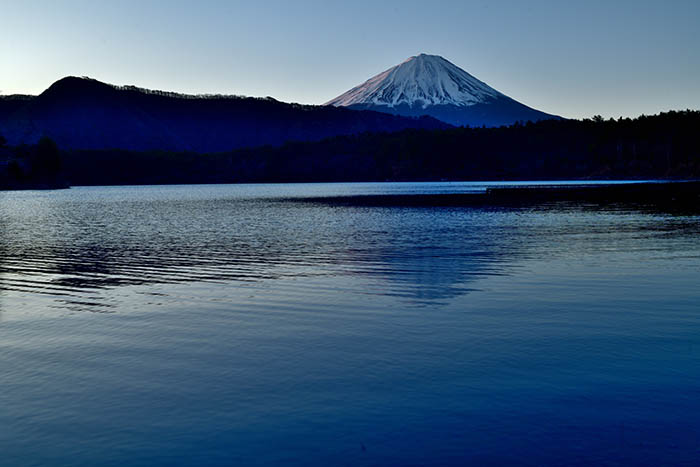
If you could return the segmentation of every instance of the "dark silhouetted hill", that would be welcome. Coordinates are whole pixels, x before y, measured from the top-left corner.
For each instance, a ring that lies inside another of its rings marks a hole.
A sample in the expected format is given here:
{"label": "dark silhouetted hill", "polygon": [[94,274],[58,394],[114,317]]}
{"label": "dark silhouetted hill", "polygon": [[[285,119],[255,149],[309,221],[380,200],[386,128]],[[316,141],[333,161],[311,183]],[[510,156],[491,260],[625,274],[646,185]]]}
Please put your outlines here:
{"label": "dark silhouetted hill", "polygon": [[0,122],[11,116],[14,113],[27,104],[28,102],[34,98],[34,96],[22,95],[10,95],[6,96],[0,96]]}
{"label": "dark silhouetted hill", "polygon": [[333,136],[372,132],[393,132],[409,128],[426,129],[445,128],[449,126],[432,118],[406,118],[368,111],[355,111],[327,106],[315,106],[283,103],[270,98],[254,98],[234,96],[195,96],[141,89],[132,86],[118,87],[87,78],[68,77],[57,81],[39,96],[7,96],[0,99],[0,131],[11,145],[34,144],[43,136],[51,137],[62,149],[107,149],[215,152],[264,145],[280,145],[288,141],[314,141]]}

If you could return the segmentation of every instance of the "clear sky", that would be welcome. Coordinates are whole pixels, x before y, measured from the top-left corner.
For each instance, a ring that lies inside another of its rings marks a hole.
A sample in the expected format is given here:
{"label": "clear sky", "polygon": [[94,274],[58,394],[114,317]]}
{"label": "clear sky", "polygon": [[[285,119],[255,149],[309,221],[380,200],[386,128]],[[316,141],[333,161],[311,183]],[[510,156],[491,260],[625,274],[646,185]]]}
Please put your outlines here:
{"label": "clear sky", "polygon": [[441,55],[486,83],[521,102],[544,111],[570,117],[586,117],[598,114],[608,117],[633,116],[671,109],[700,108],[700,0],[517,1],[477,0],[234,1],[126,0],[0,0],[0,94],[38,94],[53,82],[67,75],[88,76],[107,82],[189,93],[215,93],[269,96],[285,101],[320,104],[409,57],[422,52]]}

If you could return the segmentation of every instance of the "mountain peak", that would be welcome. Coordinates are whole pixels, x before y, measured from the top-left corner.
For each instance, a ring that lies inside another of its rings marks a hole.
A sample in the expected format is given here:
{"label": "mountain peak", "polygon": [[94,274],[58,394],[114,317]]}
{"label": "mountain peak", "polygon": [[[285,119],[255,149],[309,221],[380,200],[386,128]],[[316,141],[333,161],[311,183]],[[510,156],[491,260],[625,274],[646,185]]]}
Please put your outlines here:
{"label": "mountain peak", "polygon": [[418,54],[408,58],[406,61],[412,60],[415,59],[437,59],[445,61],[448,61],[441,56],[423,53]]}
{"label": "mountain peak", "polygon": [[412,108],[425,108],[431,105],[445,105],[470,106],[503,96],[503,95],[441,56],[423,53],[410,57],[403,62],[371,78],[364,83],[328,102],[327,105],[339,106],[364,105],[383,105],[392,108],[402,105],[406,105]]}
{"label": "mountain peak", "polygon": [[84,77],[69,76],[58,80],[42,93],[43,96],[59,96],[72,95],[70,96],[101,94],[107,93],[114,90],[112,86],[92,78]]}

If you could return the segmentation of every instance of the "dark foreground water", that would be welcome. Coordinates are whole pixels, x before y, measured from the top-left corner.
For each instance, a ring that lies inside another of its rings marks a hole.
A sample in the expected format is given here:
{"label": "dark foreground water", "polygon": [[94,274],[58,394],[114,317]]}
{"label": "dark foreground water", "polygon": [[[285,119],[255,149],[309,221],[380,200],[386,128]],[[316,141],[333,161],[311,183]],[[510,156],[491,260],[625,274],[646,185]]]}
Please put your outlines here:
{"label": "dark foreground water", "polygon": [[75,188],[64,192],[0,192],[0,464],[13,466],[256,465],[667,465],[700,465],[700,217],[619,206],[597,207],[559,204],[530,208],[370,208],[295,201],[288,198],[344,194],[472,191],[482,188],[473,184],[358,184]]}

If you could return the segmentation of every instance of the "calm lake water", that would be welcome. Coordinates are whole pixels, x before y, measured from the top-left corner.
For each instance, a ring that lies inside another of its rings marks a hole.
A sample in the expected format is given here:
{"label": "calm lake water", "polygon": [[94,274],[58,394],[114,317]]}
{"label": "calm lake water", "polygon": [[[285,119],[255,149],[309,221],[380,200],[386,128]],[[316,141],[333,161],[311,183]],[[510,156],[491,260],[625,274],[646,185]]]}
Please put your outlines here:
{"label": "calm lake water", "polygon": [[595,207],[559,203],[530,208],[433,208],[337,206],[293,199],[329,195],[466,192],[483,190],[483,183],[365,184],[84,187],[61,191],[0,192],[0,464],[64,466],[209,465],[630,465],[691,465],[700,463],[700,217],[621,206]]}

